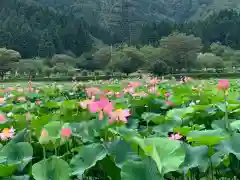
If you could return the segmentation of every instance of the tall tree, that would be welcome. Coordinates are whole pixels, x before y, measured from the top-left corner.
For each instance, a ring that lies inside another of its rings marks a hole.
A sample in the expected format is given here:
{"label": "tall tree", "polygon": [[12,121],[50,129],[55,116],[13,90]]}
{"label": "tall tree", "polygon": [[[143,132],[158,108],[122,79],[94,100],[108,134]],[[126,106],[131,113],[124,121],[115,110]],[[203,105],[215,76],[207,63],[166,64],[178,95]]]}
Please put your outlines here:
{"label": "tall tree", "polygon": [[110,62],[109,67],[110,69],[117,70],[124,73],[128,74],[132,73],[136,71],[145,63],[144,54],[134,47],[124,47],[124,48],[114,53],[112,57],[112,61]]}
{"label": "tall tree", "polygon": [[18,61],[21,57],[20,53],[16,51],[9,49],[4,48],[0,48],[0,77],[3,79],[5,75],[8,71],[10,71],[13,66],[13,63]]}
{"label": "tall tree", "polygon": [[166,57],[172,57],[168,55],[170,54],[165,54],[168,53],[161,48],[154,48],[153,46],[147,45],[149,46],[145,46],[141,48],[140,49],[140,53],[141,51],[144,55],[145,61],[146,61],[142,68],[150,72],[158,75],[162,75],[165,73],[169,72],[170,68],[170,67],[167,63],[171,61]]}
{"label": "tall tree", "polygon": [[168,64],[169,64],[177,70],[185,69],[188,70],[194,66],[196,62],[197,54],[201,50],[202,46],[202,43],[201,38],[193,36],[194,35],[187,35],[183,33],[179,33],[175,32],[168,36],[161,39],[160,41],[160,45],[163,49],[164,50],[169,52],[169,54],[172,58],[172,62],[168,62]]}

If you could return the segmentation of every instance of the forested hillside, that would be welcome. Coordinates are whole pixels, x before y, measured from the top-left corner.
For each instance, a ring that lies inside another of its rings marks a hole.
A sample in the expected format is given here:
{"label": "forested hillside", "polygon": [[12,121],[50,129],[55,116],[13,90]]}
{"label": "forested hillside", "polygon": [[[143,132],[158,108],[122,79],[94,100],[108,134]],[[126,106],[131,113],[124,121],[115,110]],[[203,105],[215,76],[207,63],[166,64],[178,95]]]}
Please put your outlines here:
{"label": "forested hillside", "polygon": [[23,57],[31,57],[38,56],[42,57],[51,56],[56,53],[61,53],[65,52],[70,51],[77,55],[79,55],[83,52],[91,49],[91,39],[85,27],[84,21],[80,19],[75,19],[73,14],[70,13],[66,14],[56,10],[57,9],[44,7],[40,5],[34,1],[30,0],[0,0],[0,46],[5,46],[12,49],[19,51]]}
{"label": "forested hillside", "polygon": [[[0,3],[0,46],[16,50],[21,53],[22,57],[50,57],[55,54],[64,53],[72,53],[78,56],[84,52],[89,51],[99,43],[112,44],[124,43],[132,44],[147,43],[152,40],[152,37],[148,38],[149,32],[141,37],[146,31],[145,26],[154,23],[160,23],[164,19],[172,23],[184,21],[193,18],[203,5],[205,10],[214,8],[216,11],[224,7],[232,7],[238,2],[233,0],[219,0],[218,3],[213,0],[190,0],[186,1],[176,0],[170,0],[166,1],[162,0],[141,0],[135,1],[117,0],[113,1],[107,0],[103,1],[67,0],[2,0]],[[166,24],[157,32],[161,35],[156,37],[161,38],[162,35],[167,35],[174,29]],[[200,30],[194,28],[193,34],[202,30],[200,26]],[[209,37],[211,42],[213,37]],[[196,35],[202,36],[202,33]],[[151,33],[155,33],[153,30]]]}
{"label": "forested hillside", "polygon": [[130,17],[134,21],[149,22],[153,21],[170,20],[178,22],[183,22],[187,20],[197,20],[205,18],[214,12],[218,12],[220,10],[227,9],[238,8],[240,4],[238,0],[105,0],[101,1],[91,0],[51,0],[35,0],[44,5],[53,7],[58,8],[62,10],[67,10],[71,9],[75,14],[79,16],[82,15],[89,21],[93,23],[97,21],[104,23],[117,23],[122,12],[122,8],[124,7],[126,12],[126,7]]}

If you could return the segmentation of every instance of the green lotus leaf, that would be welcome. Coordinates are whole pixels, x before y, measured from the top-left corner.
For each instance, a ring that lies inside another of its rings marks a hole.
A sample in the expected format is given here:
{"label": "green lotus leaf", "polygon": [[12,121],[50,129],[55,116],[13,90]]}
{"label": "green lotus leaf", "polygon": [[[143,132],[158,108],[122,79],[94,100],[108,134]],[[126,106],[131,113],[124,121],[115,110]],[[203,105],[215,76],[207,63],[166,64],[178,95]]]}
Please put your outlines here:
{"label": "green lotus leaf", "polygon": [[187,138],[188,142],[192,142],[197,145],[204,145],[211,146],[215,145],[219,143],[223,140],[229,137],[228,136],[228,135],[224,133],[224,131],[220,129],[216,129],[218,130],[209,130],[199,131],[195,130],[188,133]]}
{"label": "green lotus leaf", "polygon": [[180,141],[172,140],[167,139],[169,138],[164,138],[154,137],[143,139],[137,137],[133,137],[135,138],[132,138],[132,141],[138,144],[145,153],[148,156],[152,157],[152,158],[156,163],[158,169],[161,174],[164,174],[169,172],[178,170],[180,165],[184,162],[185,156],[184,150],[182,146],[181,145]]}
{"label": "green lotus leaf", "polygon": [[94,166],[97,162],[98,161],[104,159],[107,154],[107,152],[104,146],[100,144],[92,144],[84,146],[79,150],[79,151],[77,155],[76,155],[72,158],[70,163],[72,170],[72,175],[76,175],[80,176],[88,169]]}
{"label": "green lotus leaf", "polygon": [[37,163],[32,166],[32,174],[35,180],[50,180],[48,179],[55,180],[70,180],[70,168],[67,162],[55,156],[53,156],[48,159],[45,159]]}
{"label": "green lotus leaf", "polygon": [[160,174],[157,167],[155,162],[150,158],[147,158],[142,161],[128,161],[123,165],[121,173],[121,179],[124,180],[164,180],[164,179]]}

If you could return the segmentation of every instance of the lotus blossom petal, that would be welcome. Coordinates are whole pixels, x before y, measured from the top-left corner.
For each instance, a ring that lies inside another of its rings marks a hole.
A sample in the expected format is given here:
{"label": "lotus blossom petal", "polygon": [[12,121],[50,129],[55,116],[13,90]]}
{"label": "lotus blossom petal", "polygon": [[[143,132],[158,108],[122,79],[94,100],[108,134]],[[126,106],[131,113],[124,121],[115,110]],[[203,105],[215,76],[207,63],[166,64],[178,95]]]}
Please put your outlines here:
{"label": "lotus blossom petal", "polygon": [[99,111],[99,112],[98,116],[99,120],[103,120],[104,119],[104,115],[103,111]]}
{"label": "lotus blossom petal", "polygon": [[124,95],[122,94],[124,93],[119,92],[116,92],[115,95],[118,99],[119,98]]}
{"label": "lotus blossom petal", "polygon": [[113,110],[113,106],[112,102],[110,102],[107,98],[103,97],[101,97],[100,100],[93,102],[89,104],[89,111],[93,113],[94,113],[98,112],[99,114],[99,120],[102,120],[104,116],[104,113],[109,115],[112,111]]}
{"label": "lotus blossom petal", "polygon": [[183,136],[182,136],[178,133],[174,135],[174,138],[177,140],[181,139]]}
{"label": "lotus blossom petal", "polygon": [[98,106],[100,109],[104,109],[107,105],[109,105],[110,102],[109,101],[107,98],[102,97],[99,101],[97,101]]}
{"label": "lotus blossom petal", "polygon": [[172,106],[173,104],[173,102],[169,101],[167,101],[167,105]]}
{"label": "lotus blossom petal", "polygon": [[114,92],[110,91],[106,92],[105,94],[110,96],[114,95]]}
{"label": "lotus blossom petal", "polygon": [[3,123],[5,123],[6,119],[5,115],[1,114],[0,115],[0,124]]}
{"label": "lotus blossom petal", "polygon": [[168,138],[171,140],[179,140],[184,136],[182,136],[178,133],[174,134],[173,134]]}
{"label": "lotus blossom petal", "polygon": [[150,80],[150,84],[153,85],[155,85],[160,81],[156,78],[154,78]]}
{"label": "lotus blossom petal", "polygon": [[12,91],[16,88],[9,87],[5,90],[8,92]]}
{"label": "lotus blossom petal", "polygon": [[25,100],[26,102],[26,98],[24,97],[18,97],[18,101],[24,102]]}
{"label": "lotus blossom petal", "polygon": [[48,133],[44,128],[41,133],[42,138],[43,137],[47,137],[48,135]]}
{"label": "lotus blossom petal", "polygon": [[169,97],[171,94],[168,92],[167,91],[164,95],[166,96],[164,97]]}
{"label": "lotus blossom petal", "polygon": [[155,86],[150,87],[148,90],[150,93],[155,93],[157,91],[157,87]]}
{"label": "lotus blossom petal", "polygon": [[229,87],[230,85],[229,86],[229,81],[227,80],[219,80],[217,87],[218,90],[226,91]]}
{"label": "lotus blossom petal", "polygon": [[36,102],[37,105],[40,105],[41,103],[40,99],[39,101],[38,99]]}
{"label": "lotus blossom petal", "polygon": [[35,90],[31,87],[29,87],[28,90],[29,92],[33,92]]}
{"label": "lotus blossom petal", "polygon": [[70,128],[62,128],[61,133],[62,137],[70,138],[69,137],[71,136],[72,132]]}
{"label": "lotus blossom petal", "polygon": [[2,98],[1,96],[0,100],[0,104],[4,104],[5,102],[5,98],[4,97]]}
{"label": "lotus blossom petal", "polygon": [[134,93],[134,88],[130,87],[131,88],[124,88],[123,91],[125,93],[130,93],[130,94]]}
{"label": "lotus blossom petal", "polygon": [[97,88],[93,87],[89,88],[86,88],[85,90],[89,98],[90,97],[91,99],[91,97],[101,93],[101,90]]}
{"label": "lotus blossom petal", "polygon": [[141,84],[140,82],[130,82],[128,85],[128,87],[136,88],[142,85]]}
{"label": "lotus blossom petal", "polygon": [[93,102],[89,104],[89,111],[93,113],[95,113],[99,111],[100,110],[97,102]]}
{"label": "lotus blossom petal", "polygon": [[2,133],[0,133],[0,138],[2,141],[6,141],[8,138]]}
{"label": "lotus blossom petal", "polygon": [[0,134],[0,136],[1,140],[5,140],[12,139],[14,136],[15,130],[12,126],[9,130],[9,128],[4,128]]}
{"label": "lotus blossom petal", "polygon": [[81,102],[80,101],[80,106],[84,109],[85,109],[92,103],[94,102],[91,100],[85,100]]}
{"label": "lotus blossom petal", "polygon": [[168,137],[169,140],[175,140],[175,139],[174,135],[170,135],[172,136]]}
{"label": "lotus blossom petal", "polygon": [[110,114],[110,118],[109,122],[112,123],[116,121],[120,121],[126,123],[127,123],[127,117],[130,116],[130,113],[128,109],[123,109],[125,110],[119,109],[115,111]]}
{"label": "lotus blossom petal", "polygon": [[112,102],[109,102],[103,109],[104,113],[109,114],[111,113],[113,109],[113,105]]}

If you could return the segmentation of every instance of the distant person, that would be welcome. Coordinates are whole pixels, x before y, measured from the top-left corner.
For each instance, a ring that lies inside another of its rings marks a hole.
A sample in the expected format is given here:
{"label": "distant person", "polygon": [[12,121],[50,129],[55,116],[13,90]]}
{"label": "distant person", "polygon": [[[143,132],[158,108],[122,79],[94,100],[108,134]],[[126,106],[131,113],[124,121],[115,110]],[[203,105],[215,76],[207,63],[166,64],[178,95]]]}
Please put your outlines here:
{"label": "distant person", "polygon": [[180,76],[180,82],[185,83],[186,81],[186,77],[184,76]]}

